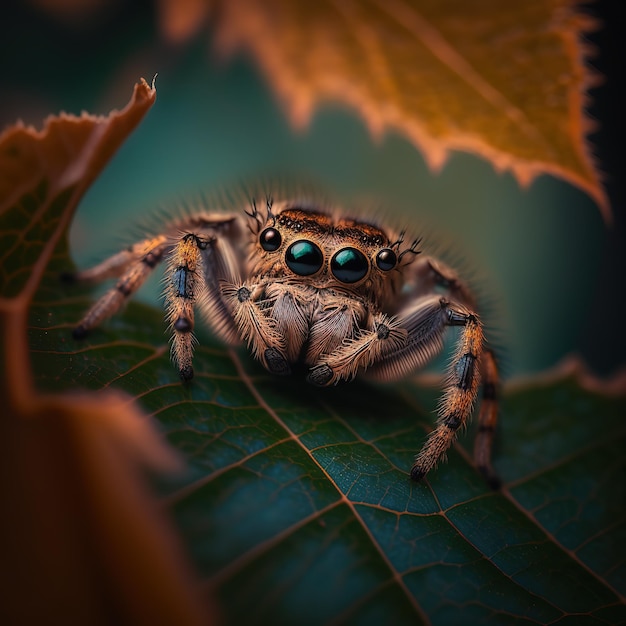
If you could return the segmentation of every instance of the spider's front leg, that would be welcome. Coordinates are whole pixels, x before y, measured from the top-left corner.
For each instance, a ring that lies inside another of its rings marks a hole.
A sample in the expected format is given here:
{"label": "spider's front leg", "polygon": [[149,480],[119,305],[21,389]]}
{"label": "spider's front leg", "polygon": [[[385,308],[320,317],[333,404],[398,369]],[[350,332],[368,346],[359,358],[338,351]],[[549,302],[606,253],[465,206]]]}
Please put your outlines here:
{"label": "spider's front leg", "polygon": [[250,280],[236,284],[224,282],[221,286],[221,293],[232,313],[235,324],[239,330],[239,334],[247,343],[254,357],[260,361],[267,370],[274,374],[281,375],[286,375],[291,372],[291,368],[285,356],[287,352],[284,335],[279,332],[276,322],[268,313],[273,301],[267,298],[267,284],[261,279],[260,281]]}
{"label": "spider's front leg", "polygon": [[343,342],[338,348],[322,358],[320,362],[310,369],[307,380],[312,383],[319,386],[327,386],[336,384],[342,380],[352,380],[360,370],[364,370],[387,354],[399,350],[406,345],[408,333],[399,320],[383,314],[377,314],[372,321],[370,329],[360,330],[356,337]]}
{"label": "spider's front leg", "polygon": [[[370,376],[387,381],[395,380],[415,371],[424,365],[442,349],[443,334],[448,326],[461,326],[462,330],[445,381],[446,388],[438,409],[437,425],[417,456],[410,473],[413,480],[420,480],[441,460],[454,441],[459,429],[465,427],[472,411],[480,382],[481,363],[484,353],[484,336],[481,322],[471,308],[435,295],[430,295],[419,299],[398,313],[397,319],[408,330],[408,339],[405,346],[388,354],[371,368]],[[478,468],[486,475],[490,483],[495,486],[489,458],[490,447],[483,449],[482,466]],[[490,413],[494,420],[491,426],[495,426],[495,413]]]}
{"label": "spider's front leg", "polygon": [[473,409],[480,381],[480,360],[483,354],[483,345],[484,339],[482,325],[476,315],[469,309],[461,305],[452,304],[442,299],[441,303],[446,325],[463,327],[449,370],[446,382],[446,389],[438,410],[437,427],[432,431],[422,449],[417,456],[411,470],[411,477],[415,480],[421,480],[443,457],[454,441],[459,428],[465,427]]}
{"label": "spider's front leg", "polygon": [[[439,462],[453,442],[459,429],[465,426],[471,414],[479,386],[484,337],[481,322],[470,308],[436,295],[422,297],[392,318],[378,316],[371,331],[363,332],[357,339],[345,343],[311,370],[308,378],[316,384],[328,384],[354,375],[357,368],[370,364],[368,374],[370,378],[386,381],[397,380],[422,367],[442,349],[444,331],[450,326],[461,326],[462,330],[446,381],[446,390],[439,407],[437,425],[418,455],[411,470],[411,478],[419,481]],[[497,483],[489,461],[490,439],[487,435],[479,446],[481,464],[479,468],[494,487]],[[492,430],[495,424],[495,411],[490,411],[491,422],[486,426]],[[495,361],[491,360],[489,365],[495,367]]]}
{"label": "spider's front leg", "polygon": [[[165,295],[168,319],[172,333],[172,357],[184,382],[190,380],[194,374],[192,363],[195,340],[193,333],[195,322],[194,310],[197,305],[210,327],[227,343],[237,344],[243,335],[237,314],[233,312],[225,285],[241,284],[239,257],[232,243],[233,234],[228,232],[229,222],[211,221],[207,219],[202,228],[185,234],[181,237],[169,256]],[[245,293],[245,287],[240,288],[240,297]]]}
{"label": "spider's front leg", "polygon": [[185,381],[191,380],[194,374],[192,363],[195,339],[193,333],[195,323],[194,306],[200,296],[205,295],[206,285],[202,278],[209,271],[203,253],[212,242],[193,233],[187,233],[178,241],[169,258],[165,294],[165,300],[167,308],[167,316],[172,332],[172,357],[179,371],[180,377]]}
{"label": "spider's front leg", "polygon": [[[495,489],[500,486],[500,480],[493,469],[491,461],[492,447],[498,418],[499,374],[497,361],[493,350],[485,347],[480,360],[480,371],[482,382],[482,393],[478,423],[478,428],[474,448],[474,460],[477,468],[483,475],[491,487]],[[431,257],[424,256],[410,266],[410,276],[414,284],[413,297],[426,293],[431,293],[437,288],[444,289],[449,295],[451,300],[459,302],[469,309],[475,309],[475,299],[470,289],[459,277],[454,270],[443,263]]]}

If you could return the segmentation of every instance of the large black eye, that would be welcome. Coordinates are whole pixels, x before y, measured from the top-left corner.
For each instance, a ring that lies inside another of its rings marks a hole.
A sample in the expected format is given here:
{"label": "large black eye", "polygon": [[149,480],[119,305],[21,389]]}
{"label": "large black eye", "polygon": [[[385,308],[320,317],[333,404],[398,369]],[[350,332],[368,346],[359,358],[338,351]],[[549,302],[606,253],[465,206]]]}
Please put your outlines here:
{"label": "large black eye", "polygon": [[355,283],[361,280],[368,272],[369,268],[369,264],[367,259],[362,252],[354,248],[344,248],[336,253],[331,260],[331,270],[334,276],[340,281],[344,283]]}
{"label": "large black eye", "polygon": [[280,247],[282,239],[279,231],[274,228],[267,228],[262,231],[259,238],[261,246],[264,250],[271,252],[276,251]]}
{"label": "large black eye", "polygon": [[397,254],[391,249],[387,248],[382,250],[377,254],[376,259],[376,263],[379,268],[384,271],[388,271],[392,269],[396,266],[397,262]]}
{"label": "large black eye", "polygon": [[289,246],[286,252],[285,257],[286,264],[294,273],[302,276],[306,276],[314,274],[322,268],[323,260],[323,256],[322,252],[318,246],[306,240],[298,240]]}

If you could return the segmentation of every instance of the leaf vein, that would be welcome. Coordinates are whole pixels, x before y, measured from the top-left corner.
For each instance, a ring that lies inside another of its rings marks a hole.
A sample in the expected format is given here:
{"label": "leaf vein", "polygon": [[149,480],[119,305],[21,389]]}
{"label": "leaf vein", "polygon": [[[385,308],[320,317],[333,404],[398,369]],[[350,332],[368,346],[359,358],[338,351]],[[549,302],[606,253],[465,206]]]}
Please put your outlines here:
{"label": "leaf vein", "polygon": [[395,568],[367,525],[357,511],[353,503],[339,488],[331,477],[315,458],[301,440],[291,430],[274,410],[265,401],[251,380],[241,363],[237,355],[233,350],[229,350],[230,355],[242,379],[251,392],[271,417],[290,434],[290,438],[294,440],[323,472],[328,480],[335,488],[340,496],[341,501],[348,506],[353,516],[357,520],[391,573],[395,581],[417,613],[425,623],[429,622],[428,618],[415,597],[408,589],[401,575]]}

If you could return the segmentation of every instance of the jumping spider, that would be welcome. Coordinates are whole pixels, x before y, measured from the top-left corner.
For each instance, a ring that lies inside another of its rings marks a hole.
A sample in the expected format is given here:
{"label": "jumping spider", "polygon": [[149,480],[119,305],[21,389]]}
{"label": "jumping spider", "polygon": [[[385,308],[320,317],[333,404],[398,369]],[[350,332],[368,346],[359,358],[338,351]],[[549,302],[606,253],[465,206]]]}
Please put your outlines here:
{"label": "jumping spider", "polygon": [[474,452],[476,465],[493,487],[499,484],[491,466],[490,455],[497,414],[498,371],[492,351],[486,348],[483,330],[471,292],[450,268],[418,250],[419,239],[406,244],[404,233],[394,233],[386,228],[297,202],[274,202],[268,197],[261,212],[253,199],[249,209],[237,214],[199,211],[169,222],[161,233],[138,242],[91,268],[73,275],[76,280],[94,282],[116,277],[117,283],[93,305],[73,331],[77,339],[118,311],[163,259],[167,262],[165,297],[168,324],[172,333],[172,357],[184,382],[192,379],[194,308],[198,308],[213,332],[229,345],[246,341],[254,357],[272,374],[289,375],[292,365],[303,363],[308,369],[307,381],[319,386],[335,385],[367,370],[368,378],[391,382],[419,370],[442,349],[442,339],[447,326],[461,327],[438,412],[437,425],[416,457],[410,475],[416,481],[424,477],[442,458],[468,420],[482,379],[482,400]]}

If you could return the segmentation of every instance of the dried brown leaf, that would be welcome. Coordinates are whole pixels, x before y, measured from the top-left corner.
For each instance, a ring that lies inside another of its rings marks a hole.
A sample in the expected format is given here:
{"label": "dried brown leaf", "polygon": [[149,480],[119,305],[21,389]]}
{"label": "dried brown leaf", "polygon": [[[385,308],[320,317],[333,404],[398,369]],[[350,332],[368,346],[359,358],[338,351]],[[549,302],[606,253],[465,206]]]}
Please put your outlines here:
{"label": "dried brown leaf", "polygon": [[[252,54],[283,101],[295,126],[305,126],[320,103],[331,101],[345,103],[360,113],[375,137],[389,128],[401,132],[419,148],[434,171],[441,167],[453,150],[467,151],[489,160],[497,170],[510,170],[522,185],[529,185],[537,176],[547,173],[560,177],[586,191],[598,203],[606,220],[611,220],[608,202],[585,139],[592,125],[584,110],[586,91],[595,79],[585,64],[586,51],[581,42],[583,34],[597,26],[579,12],[575,0],[536,0],[512,5],[494,0],[467,2],[416,0],[339,0],[324,2],[293,2],[289,0],[231,0],[223,2],[206,1],[205,7],[216,5],[218,48],[225,54],[243,48]],[[194,15],[170,0],[162,0],[161,6],[168,6],[162,28],[167,33],[170,23],[192,19]]]}
{"label": "dried brown leaf", "polygon": [[4,539],[2,571],[10,576],[1,586],[5,596],[0,604],[6,623],[149,624],[160,623],[203,624],[206,617],[194,589],[193,579],[173,531],[153,500],[144,475],[146,469],[172,470],[180,462],[126,395],[108,390],[95,393],[41,394],[34,388],[27,344],[27,318],[32,298],[51,259],[65,246],[66,229],[81,196],[154,102],[157,91],[142,80],[125,109],[105,117],[61,115],[47,119],[43,132],[18,124],[0,135],[0,231],[6,245],[0,246],[0,353],[3,369],[0,386],[5,408],[0,424],[0,450],[3,505],[10,514],[1,516],[0,535]]}
{"label": "dried brown leaf", "polygon": [[205,0],[178,0],[174,3],[170,0],[159,0],[157,6],[161,31],[165,38],[172,43],[180,43],[188,40],[195,36],[206,23],[212,7],[212,2]]}

